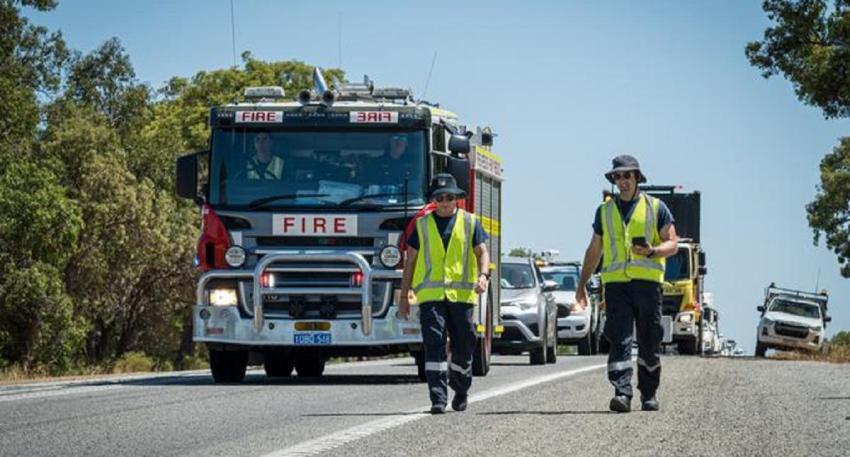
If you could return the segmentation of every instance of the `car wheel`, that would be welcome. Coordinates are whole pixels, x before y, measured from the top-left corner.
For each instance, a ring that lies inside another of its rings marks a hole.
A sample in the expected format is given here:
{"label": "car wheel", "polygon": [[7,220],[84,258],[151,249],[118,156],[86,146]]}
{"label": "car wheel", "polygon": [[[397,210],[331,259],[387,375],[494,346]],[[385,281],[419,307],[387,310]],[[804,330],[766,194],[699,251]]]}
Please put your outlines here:
{"label": "car wheel", "polygon": [[578,346],[578,354],[582,356],[586,356],[591,355],[591,345],[592,333],[588,332],[586,336],[579,341]]}
{"label": "car wheel", "polygon": [[543,339],[538,347],[536,347],[530,351],[530,365],[543,365],[546,363],[547,339],[545,333],[543,335]]}
{"label": "car wheel", "polygon": [[557,333],[555,337],[549,338],[546,354],[546,363],[551,364],[555,364],[557,361]]}
{"label": "car wheel", "polygon": [[755,356],[758,357],[765,357],[766,352],[767,348],[766,346],[761,344],[757,342],[755,350]]}

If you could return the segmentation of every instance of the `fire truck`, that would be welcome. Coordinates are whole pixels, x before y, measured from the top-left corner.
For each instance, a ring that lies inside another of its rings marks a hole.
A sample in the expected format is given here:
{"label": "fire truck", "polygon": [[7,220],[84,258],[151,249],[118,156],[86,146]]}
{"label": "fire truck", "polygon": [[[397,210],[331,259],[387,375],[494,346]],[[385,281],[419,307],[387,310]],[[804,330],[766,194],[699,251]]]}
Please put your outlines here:
{"label": "fire truck", "polygon": [[177,195],[194,200],[201,208],[201,233],[195,261],[200,272],[193,309],[193,340],[207,345],[214,382],[241,382],[248,366],[262,363],[268,376],[321,376],[329,358],[412,354],[420,376],[424,378],[424,358],[418,310],[415,306],[407,320],[397,316],[402,270],[402,250],[405,231],[426,210],[429,179],[437,173],[451,173],[469,196],[457,204],[476,214],[489,234],[492,286],[480,297],[475,311],[478,340],[473,367],[474,375],[483,376],[489,371],[491,341],[499,332],[499,276],[502,175],[501,159],[491,150],[495,134],[488,128],[467,128],[455,114],[428,102],[414,100],[409,90],[375,87],[371,79],[329,87],[318,67],[313,72],[313,88],[286,100],[283,87],[246,87],[243,100],[210,109],[210,148],[177,159]]}

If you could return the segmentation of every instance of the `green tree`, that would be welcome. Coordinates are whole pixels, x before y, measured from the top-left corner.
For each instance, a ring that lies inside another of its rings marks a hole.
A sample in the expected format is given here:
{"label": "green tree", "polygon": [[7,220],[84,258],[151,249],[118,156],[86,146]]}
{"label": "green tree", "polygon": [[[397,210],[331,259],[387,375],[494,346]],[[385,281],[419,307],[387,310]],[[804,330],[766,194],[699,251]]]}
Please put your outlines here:
{"label": "green tree", "polygon": [[37,100],[37,93],[47,94],[57,89],[59,85],[62,66],[68,56],[61,34],[57,32],[49,35],[45,28],[31,25],[27,19],[21,16],[19,6],[30,7],[44,12],[55,7],[55,2],[50,0],[5,0],[0,3],[0,99],[3,105],[3,113],[0,117],[0,152],[8,154],[10,146],[19,141],[32,139],[39,120],[39,108]]}
{"label": "green tree", "polygon": [[[752,65],[762,70],[762,75],[766,78],[779,74],[791,81],[798,97],[804,103],[821,108],[826,118],[850,117],[850,0],[836,0],[831,8],[825,0],[765,0],[763,9],[774,24],[765,31],[763,40],[749,43],[746,47],[746,55]],[[844,137],[833,151],[822,159],[820,167],[821,179],[815,199],[806,206],[809,225],[813,229],[815,245],[824,237],[827,246],[837,254],[842,276],[850,278],[850,187],[850,139]]]}
{"label": "green tree", "polygon": [[814,201],[806,206],[809,224],[814,230],[815,243],[818,243],[823,233],[826,245],[837,255],[842,276],[850,278],[850,137],[844,137],[833,151],[822,159],[820,166],[821,183]]}
{"label": "green tree", "polygon": [[841,346],[850,348],[850,331],[840,331],[834,335],[830,341],[832,345],[836,347]]}
{"label": "green tree", "polygon": [[850,117],[850,0],[835,0],[831,9],[825,0],[766,0],[762,7],[774,25],[766,29],[763,40],[749,43],[746,47],[746,54],[751,64],[760,69],[765,78],[781,74],[793,83],[797,95],[804,103],[821,108],[826,117]]}
{"label": "green tree", "polygon": [[525,248],[519,247],[521,248],[515,248],[511,249],[508,255],[512,257],[522,257],[529,258],[533,256],[533,253],[531,249]]}

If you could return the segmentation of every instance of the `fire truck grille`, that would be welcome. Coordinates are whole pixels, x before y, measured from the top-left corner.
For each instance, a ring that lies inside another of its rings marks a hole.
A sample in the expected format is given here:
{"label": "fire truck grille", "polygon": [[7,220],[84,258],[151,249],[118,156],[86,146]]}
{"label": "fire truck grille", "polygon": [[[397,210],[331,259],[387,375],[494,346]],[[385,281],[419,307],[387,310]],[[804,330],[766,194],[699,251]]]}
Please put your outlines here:
{"label": "fire truck grille", "polygon": [[778,322],[775,326],[775,332],[779,335],[797,338],[804,338],[808,337],[809,329],[806,327],[796,325],[788,323]]}
{"label": "fire truck grille", "polygon": [[680,310],[681,303],[684,295],[673,295],[671,296],[664,296],[662,302],[662,315],[674,316],[675,317]]}

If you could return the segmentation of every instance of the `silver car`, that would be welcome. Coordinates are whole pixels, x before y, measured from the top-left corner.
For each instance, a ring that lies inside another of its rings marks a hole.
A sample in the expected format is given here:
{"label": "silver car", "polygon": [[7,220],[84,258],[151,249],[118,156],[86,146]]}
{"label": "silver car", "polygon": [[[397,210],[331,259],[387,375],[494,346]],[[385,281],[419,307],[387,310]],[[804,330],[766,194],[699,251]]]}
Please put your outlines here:
{"label": "silver car", "polygon": [[551,293],[557,287],[556,283],[544,280],[538,268],[530,258],[508,257],[502,259],[500,284],[501,290],[501,315],[504,331],[501,337],[493,340],[493,352],[501,354],[518,354],[529,352],[531,365],[541,365],[547,363],[556,363],[557,336],[556,332],[557,318],[557,307]]}

